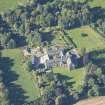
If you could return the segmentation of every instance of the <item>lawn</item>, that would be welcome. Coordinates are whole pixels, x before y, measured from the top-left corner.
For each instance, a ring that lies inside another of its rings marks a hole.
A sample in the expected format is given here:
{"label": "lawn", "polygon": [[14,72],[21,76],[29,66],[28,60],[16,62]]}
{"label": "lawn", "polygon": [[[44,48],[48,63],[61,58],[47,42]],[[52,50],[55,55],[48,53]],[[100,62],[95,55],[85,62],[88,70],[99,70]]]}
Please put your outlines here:
{"label": "lawn", "polygon": [[74,90],[75,88],[78,92],[80,90],[77,88],[80,88],[78,87],[82,85],[84,77],[85,77],[85,72],[84,68],[73,70],[71,70],[71,71],[66,68],[62,68],[59,67],[55,68],[53,70],[54,73],[59,73],[62,80],[67,80],[68,85],[71,86],[72,85]]}
{"label": "lawn", "polygon": [[20,3],[25,3],[27,1],[25,0],[0,0],[0,12],[7,11],[9,9],[14,9],[19,3],[22,4]]}
{"label": "lawn", "polygon": [[94,0],[88,4],[92,7],[100,7],[105,8],[105,0]]}
{"label": "lawn", "polygon": [[[85,47],[88,51],[92,51],[91,50],[104,47],[104,43],[105,43],[102,37],[96,32],[88,26],[85,26],[78,28],[67,31],[68,32],[68,36],[71,36],[73,41],[74,41],[78,48],[84,48]],[[83,33],[84,35],[85,36],[82,35]]]}
{"label": "lawn", "polygon": [[[14,64],[11,70],[12,75],[11,74],[7,74],[7,76],[10,75],[13,76],[9,78],[14,78],[12,77],[16,78],[15,75],[12,74],[14,73],[19,76],[18,77],[16,80],[12,81],[11,81],[14,85],[22,87],[21,88],[22,91],[23,89],[24,93],[19,95],[21,96],[20,97],[16,96],[12,96],[15,97],[21,98],[22,95],[26,96],[26,98],[27,96],[26,101],[32,101],[36,99],[39,95],[38,92],[38,90],[35,86],[34,80],[33,82],[31,75],[32,77],[31,73],[30,73],[26,70],[25,70],[22,62],[22,58],[21,51],[18,49],[11,49],[6,50],[3,50],[3,56],[5,57],[9,57],[9,58],[14,60]],[[16,93],[16,91],[13,92]],[[14,100],[19,100],[17,99],[16,99]],[[17,86],[16,88],[18,88]],[[19,90],[18,91],[19,93]]]}

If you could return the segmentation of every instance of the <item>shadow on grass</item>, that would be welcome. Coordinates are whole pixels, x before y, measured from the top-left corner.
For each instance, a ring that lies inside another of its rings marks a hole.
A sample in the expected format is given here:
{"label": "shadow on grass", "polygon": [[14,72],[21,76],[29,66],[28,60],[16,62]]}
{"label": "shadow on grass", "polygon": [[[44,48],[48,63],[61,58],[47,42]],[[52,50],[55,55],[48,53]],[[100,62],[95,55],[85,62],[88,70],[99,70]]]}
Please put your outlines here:
{"label": "shadow on grass", "polygon": [[27,100],[28,96],[25,96],[25,92],[20,85],[17,85],[14,83],[18,78],[20,76],[13,71],[11,69],[14,64],[14,60],[9,58],[10,57],[2,57],[0,60],[0,67],[3,71],[4,75],[4,82],[9,92],[9,95],[11,103],[15,105],[21,105],[25,103],[26,103],[26,98]]}
{"label": "shadow on grass", "polygon": [[73,84],[77,83],[73,80],[73,77],[68,77],[70,76],[63,75],[59,73],[56,73],[57,77],[58,75],[58,80],[62,81],[66,81],[67,82],[67,86],[68,85],[72,88],[73,88]]}
{"label": "shadow on grass", "polygon": [[59,74],[61,73],[56,73],[56,75],[57,75],[59,80],[69,80],[73,78],[70,77],[65,75]]}

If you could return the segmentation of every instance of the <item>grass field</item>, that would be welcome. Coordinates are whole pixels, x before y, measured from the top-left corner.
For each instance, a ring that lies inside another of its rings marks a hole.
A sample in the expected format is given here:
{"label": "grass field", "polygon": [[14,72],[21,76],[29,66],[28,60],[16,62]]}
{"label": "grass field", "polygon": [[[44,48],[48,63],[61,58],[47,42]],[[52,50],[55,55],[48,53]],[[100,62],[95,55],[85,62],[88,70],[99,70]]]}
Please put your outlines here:
{"label": "grass field", "polygon": [[92,7],[101,7],[105,8],[105,0],[94,0],[88,4]]}
{"label": "grass field", "polygon": [[73,70],[71,70],[71,71],[66,68],[58,68],[60,67],[56,68],[53,69],[54,73],[59,73],[62,80],[67,80],[68,85],[71,86],[72,85],[74,89],[77,89],[75,90],[79,91],[78,87],[79,89],[79,86],[81,86],[85,75],[85,71],[84,68]]}
{"label": "grass field", "polygon": [[28,0],[0,0],[0,12],[5,11],[7,11],[9,9],[13,9],[20,3],[24,3]]}
{"label": "grass field", "polygon": [[[104,43],[105,43],[102,37],[96,32],[88,26],[85,26],[71,30],[68,31],[68,35],[72,36],[73,41],[76,43],[77,47],[81,48],[85,48],[83,47],[87,48],[88,51],[90,51],[97,48],[101,48],[104,47]],[[82,36],[82,34],[86,34],[86,36]]]}
{"label": "grass field", "polygon": [[[22,57],[21,53],[19,49],[10,49],[12,50],[7,49],[9,50],[4,50],[3,52],[3,56],[5,57],[9,57],[9,58],[14,60],[14,64],[11,70],[11,74],[7,74],[8,77],[9,75],[13,76],[9,78],[13,78],[13,77],[16,78],[16,76],[12,74],[14,73],[19,76],[18,77],[16,80],[12,81],[11,81],[14,85],[18,86],[18,84],[21,88],[21,89],[20,91],[18,90],[18,92],[22,92],[21,91],[22,89],[24,92],[24,94],[20,94],[19,98],[23,97],[21,96],[23,95],[27,97],[26,100],[26,101],[30,101],[35,100],[38,96],[38,90],[35,86],[34,80],[33,82],[31,79],[32,78],[30,73],[26,70],[25,70],[23,65],[22,62]],[[13,97],[17,97],[19,96],[14,96],[17,94],[15,94]],[[15,90],[14,93],[16,93],[16,92]],[[11,88],[13,87],[11,86],[10,86]],[[14,100],[19,100],[17,99],[16,99]],[[17,86],[16,88],[18,88]]]}

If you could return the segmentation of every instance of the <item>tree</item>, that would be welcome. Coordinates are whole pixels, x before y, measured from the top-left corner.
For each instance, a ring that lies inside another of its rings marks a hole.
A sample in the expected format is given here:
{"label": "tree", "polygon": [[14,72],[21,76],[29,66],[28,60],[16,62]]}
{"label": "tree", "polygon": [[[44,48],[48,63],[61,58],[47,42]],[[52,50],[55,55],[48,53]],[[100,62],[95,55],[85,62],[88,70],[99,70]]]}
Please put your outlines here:
{"label": "tree", "polygon": [[93,95],[93,90],[91,88],[88,92],[88,97],[92,97]]}
{"label": "tree", "polygon": [[0,58],[2,56],[2,52],[0,50]]}
{"label": "tree", "polygon": [[47,26],[45,20],[45,16],[44,18],[43,14],[42,14],[36,17],[36,23],[40,25],[42,27],[46,27]]}
{"label": "tree", "polygon": [[62,101],[62,96],[57,96],[55,101],[55,105],[61,105]]}
{"label": "tree", "polygon": [[36,31],[32,38],[32,46],[36,47],[41,46],[41,34],[37,31]]}
{"label": "tree", "polygon": [[0,82],[4,81],[3,80],[3,72],[4,71],[0,70]]}
{"label": "tree", "polygon": [[77,92],[73,92],[73,97],[76,102],[79,98],[79,94]]}
{"label": "tree", "polygon": [[0,33],[0,45],[3,47],[5,47],[9,39],[10,35],[6,33]]}
{"label": "tree", "polygon": [[33,66],[31,62],[32,61],[27,61],[24,66],[25,66],[25,69],[29,71],[29,72],[33,70]]}
{"label": "tree", "polygon": [[99,79],[101,77],[102,73],[102,69],[100,68],[98,68],[95,73],[95,74]]}
{"label": "tree", "polygon": [[54,17],[50,12],[46,17],[46,22],[48,26],[50,26],[54,24]]}
{"label": "tree", "polygon": [[27,41],[29,46],[32,47],[37,47],[41,46],[41,34],[37,31],[39,30],[36,30],[32,32],[27,36],[28,41],[27,39]]}
{"label": "tree", "polygon": [[0,104],[3,105],[10,105],[9,99],[8,96],[8,91],[5,87],[3,83],[4,82],[0,82]]}
{"label": "tree", "polygon": [[7,48],[11,48],[12,49],[16,47],[16,43],[15,43],[14,39],[10,39],[7,45]]}
{"label": "tree", "polygon": [[99,96],[99,89],[98,85],[94,85],[91,89],[88,90],[88,96],[91,97],[95,96]]}
{"label": "tree", "polygon": [[93,87],[95,83],[94,79],[89,79],[88,84],[89,87]]}

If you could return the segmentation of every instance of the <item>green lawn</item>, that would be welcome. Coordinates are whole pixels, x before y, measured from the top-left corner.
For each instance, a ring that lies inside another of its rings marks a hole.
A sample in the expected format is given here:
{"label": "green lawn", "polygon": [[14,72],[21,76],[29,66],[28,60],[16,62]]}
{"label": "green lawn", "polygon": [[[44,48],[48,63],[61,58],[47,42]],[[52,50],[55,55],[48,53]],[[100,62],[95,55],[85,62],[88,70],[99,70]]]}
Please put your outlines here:
{"label": "green lawn", "polygon": [[105,0],[94,0],[88,4],[92,7],[101,7],[105,8]]}
{"label": "green lawn", "polygon": [[[69,33],[67,34],[71,36],[73,40],[76,44],[78,48],[83,48],[84,47],[89,51],[90,51],[97,48],[103,48],[104,47],[104,43],[105,43],[102,37],[96,32],[88,26],[85,26],[78,28],[67,31]],[[87,35],[88,36],[82,36],[83,33]]]}
{"label": "green lawn", "polygon": [[[14,60],[14,64],[12,68],[11,72],[13,72],[18,75],[19,75],[19,76],[16,81],[13,81],[14,86],[15,85],[17,85],[21,86],[21,87],[25,92],[25,94],[23,95],[28,96],[27,101],[31,101],[36,99],[38,96],[38,90],[35,86],[34,80],[33,82],[32,80],[31,73],[30,73],[26,70],[25,70],[23,65],[22,62],[22,58],[21,51],[18,49],[12,49],[10,50],[9,48],[8,50],[4,50],[3,52],[3,56],[6,57],[11,57],[9,58]],[[6,74],[9,75],[11,74]]]}
{"label": "green lawn", "polygon": [[53,69],[54,73],[59,73],[61,76],[62,81],[63,80],[67,80],[69,86],[71,86],[72,83],[73,88],[77,90],[77,92],[78,90],[79,92],[78,87],[82,85],[85,74],[85,72],[84,68],[73,70],[71,70],[71,71],[66,68],[62,68],[58,67]]}
{"label": "green lawn", "polygon": [[7,11],[9,9],[13,9],[19,4],[24,3],[28,0],[0,0],[0,12],[5,11]]}

